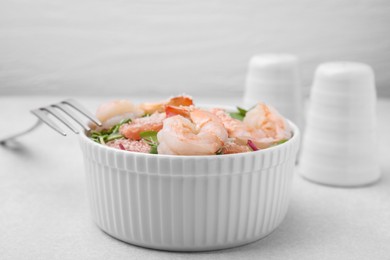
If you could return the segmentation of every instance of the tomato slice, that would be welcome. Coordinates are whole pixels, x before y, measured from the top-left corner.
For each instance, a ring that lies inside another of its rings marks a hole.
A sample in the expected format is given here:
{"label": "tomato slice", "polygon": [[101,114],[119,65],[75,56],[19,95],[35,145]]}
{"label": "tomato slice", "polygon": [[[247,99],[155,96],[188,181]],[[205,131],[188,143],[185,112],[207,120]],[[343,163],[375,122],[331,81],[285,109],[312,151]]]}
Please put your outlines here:
{"label": "tomato slice", "polygon": [[193,101],[191,97],[185,96],[177,96],[172,98],[171,98],[166,105],[169,106],[189,106],[193,105]]}
{"label": "tomato slice", "polygon": [[190,117],[190,113],[189,110],[183,107],[182,107],[167,105],[165,108],[166,116],[167,118],[170,117],[178,115],[180,115],[184,117],[188,118]]}

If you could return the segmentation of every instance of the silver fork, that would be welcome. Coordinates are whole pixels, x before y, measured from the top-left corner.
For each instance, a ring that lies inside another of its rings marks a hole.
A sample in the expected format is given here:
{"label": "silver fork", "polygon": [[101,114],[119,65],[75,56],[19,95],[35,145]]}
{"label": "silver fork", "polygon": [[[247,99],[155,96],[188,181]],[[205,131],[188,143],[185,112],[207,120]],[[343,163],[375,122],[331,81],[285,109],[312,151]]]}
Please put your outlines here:
{"label": "silver fork", "polygon": [[[16,138],[29,133],[44,123],[63,136],[67,135],[48,115],[50,114],[56,118],[60,121],[75,133],[77,134],[79,133],[78,129],[73,126],[64,116],[63,113],[66,114],[81,126],[87,131],[91,130],[89,126],[77,117],[75,112],[79,112],[88,118],[93,122],[99,126],[103,124],[91,113],[80,104],[80,103],[73,99],[68,99],[58,103],[43,107],[31,110],[30,112],[36,116],[38,120],[34,125],[24,131],[17,133],[7,137],[0,140],[0,145],[5,145],[7,141],[9,141]],[[61,111],[64,113],[59,112]]]}

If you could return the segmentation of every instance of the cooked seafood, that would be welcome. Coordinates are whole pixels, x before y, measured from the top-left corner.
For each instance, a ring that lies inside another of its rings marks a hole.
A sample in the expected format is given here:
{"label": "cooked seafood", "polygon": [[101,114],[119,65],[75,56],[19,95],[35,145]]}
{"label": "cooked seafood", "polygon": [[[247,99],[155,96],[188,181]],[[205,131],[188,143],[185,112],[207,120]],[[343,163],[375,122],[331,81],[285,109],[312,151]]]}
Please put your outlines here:
{"label": "cooked seafood", "polygon": [[134,152],[176,155],[215,155],[239,153],[255,151],[283,143],[292,137],[292,131],[286,119],[278,113],[276,109],[264,103],[259,103],[248,111],[238,107],[236,113],[219,108],[203,109],[195,106],[191,97],[182,95],[164,101],[155,103],[143,103],[137,106],[126,100],[111,101],[100,106],[97,111],[97,116],[103,123],[103,128],[96,129],[90,133],[90,137],[95,141],[117,149]]}

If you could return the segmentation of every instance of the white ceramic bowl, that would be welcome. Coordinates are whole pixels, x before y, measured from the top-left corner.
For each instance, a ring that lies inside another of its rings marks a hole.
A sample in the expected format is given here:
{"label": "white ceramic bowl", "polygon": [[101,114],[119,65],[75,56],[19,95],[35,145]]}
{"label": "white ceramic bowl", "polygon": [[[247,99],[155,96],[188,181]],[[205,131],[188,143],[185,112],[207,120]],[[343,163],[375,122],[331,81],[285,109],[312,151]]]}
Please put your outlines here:
{"label": "white ceramic bowl", "polygon": [[95,143],[84,134],[79,135],[85,163],[88,194],[94,221],[103,231],[120,240],[136,245],[150,248],[177,251],[199,251],[229,248],[249,243],[264,237],[273,231],[280,224],[287,212],[294,167],[299,146],[299,131],[295,125],[291,124],[294,134],[292,138],[285,143],[268,149],[252,152],[228,155],[198,156],[177,156],[134,153],[111,148]]}

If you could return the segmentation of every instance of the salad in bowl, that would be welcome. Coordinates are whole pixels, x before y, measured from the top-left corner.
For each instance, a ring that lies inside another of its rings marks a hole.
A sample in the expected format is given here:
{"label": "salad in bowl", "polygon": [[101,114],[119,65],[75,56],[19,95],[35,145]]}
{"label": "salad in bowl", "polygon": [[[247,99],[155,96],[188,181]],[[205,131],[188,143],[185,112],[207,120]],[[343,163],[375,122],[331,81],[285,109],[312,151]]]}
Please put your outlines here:
{"label": "salad in bowl", "polygon": [[102,127],[96,128],[90,133],[90,138],[99,143],[118,149],[134,152],[173,155],[218,155],[248,152],[264,149],[283,143],[292,137],[292,131],[286,119],[271,106],[260,102],[248,110],[239,107],[233,112],[218,107],[202,108],[195,105],[192,98],[185,95],[172,97],[167,100],[155,103],[143,103],[136,105],[127,100],[115,100],[103,104],[97,109],[96,116],[103,123]]}

